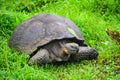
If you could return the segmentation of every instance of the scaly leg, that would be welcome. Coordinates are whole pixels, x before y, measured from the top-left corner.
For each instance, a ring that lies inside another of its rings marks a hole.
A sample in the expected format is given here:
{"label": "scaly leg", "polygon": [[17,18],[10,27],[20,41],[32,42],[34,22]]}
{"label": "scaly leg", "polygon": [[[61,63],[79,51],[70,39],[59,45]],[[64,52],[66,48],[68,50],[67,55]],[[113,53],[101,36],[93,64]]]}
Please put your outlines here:
{"label": "scaly leg", "polygon": [[29,59],[28,64],[30,65],[37,64],[41,65],[46,63],[50,63],[52,61],[49,57],[49,52],[45,49],[41,49],[43,50],[40,50],[33,56]]}

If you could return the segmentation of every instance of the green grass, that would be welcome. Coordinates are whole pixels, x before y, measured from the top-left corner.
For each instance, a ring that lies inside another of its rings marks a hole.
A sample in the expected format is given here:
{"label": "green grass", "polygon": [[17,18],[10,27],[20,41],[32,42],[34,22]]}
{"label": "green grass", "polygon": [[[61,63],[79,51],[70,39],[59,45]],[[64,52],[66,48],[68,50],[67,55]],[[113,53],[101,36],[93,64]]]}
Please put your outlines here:
{"label": "green grass", "polygon": [[[20,0],[16,1],[17,0],[8,1],[10,0],[1,0],[0,3],[0,80],[120,80],[120,74],[115,74],[115,70],[119,68],[120,68],[120,50],[119,46],[114,43],[109,37],[106,33],[105,31],[107,28],[120,31],[120,5],[119,7],[120,1],[118,0],[23,0],[25,1]],[[13,50],[8,47],[8,43],[10,36],[12,32],[16,27],[18,25],[25,20],[39,13],[50,13],[60,15],[66,17],[70,19],[77,24],[85,38],[86,42],[89,46],[94,48],[98,50],[99,54],[99,56],[97,60],[93,60],[89,61],[86,60],[78,62],[71,62],[73,63],[68,62],[60,65],[47,64],[43,66],[39,66],[39,67],[35,65],[33,66],[28,66],[27,63],[29,56],[24,53],[20,55],[19,56],[20,53]]]}

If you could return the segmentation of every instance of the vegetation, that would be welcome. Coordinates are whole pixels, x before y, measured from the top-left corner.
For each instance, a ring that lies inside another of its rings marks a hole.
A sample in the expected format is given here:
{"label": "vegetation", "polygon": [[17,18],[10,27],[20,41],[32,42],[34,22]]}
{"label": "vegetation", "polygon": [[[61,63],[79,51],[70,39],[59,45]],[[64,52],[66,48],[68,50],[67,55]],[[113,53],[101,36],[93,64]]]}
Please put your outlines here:
{"label": "vegetation", "polygon": [[[120,67],[120,50],[119,46],[114,43],[109,37],[106,33],[105,30],[108,28],[114,30],[120,31],[120,5],[120,0],[11,0],[0,0],[0,80],[120,80],[120,74],[116,74],[115,71],[116,70]],[[67,62],[61,65],[47,64],[43,66],[28,66],[27,63],[29,56],[24,53],[20,55],[18,54],[20,53],[13,50],[8,47],[8,42],[11,34],[16,27],[18,25],[25,20],[39,13],[50,13],[60,15],[68,18],[75,22],[77,24],[84,36],[87,44],[92,47],[98,50],[99,54],[99,56],[97,60],[92,60],[90,61],[86,60],[78,62],[74,62],[74,63]]]}

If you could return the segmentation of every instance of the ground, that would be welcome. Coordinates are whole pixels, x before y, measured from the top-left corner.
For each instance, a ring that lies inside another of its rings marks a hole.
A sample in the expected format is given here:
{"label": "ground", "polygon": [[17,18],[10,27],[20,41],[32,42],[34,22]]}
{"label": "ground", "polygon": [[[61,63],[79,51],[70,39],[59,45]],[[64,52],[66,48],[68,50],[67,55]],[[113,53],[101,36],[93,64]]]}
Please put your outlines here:
{"label": "ground", "polygon": [[[120,31],[120,8],[119,4],[120,4],[119,0],[89,0],[45,0],[41,1],[37,0],[34,1],[30,0],[19,1],[15,0],[10,1],[6,0],[1,0],[0,3],[0,79],[3,80],[56,80],[119,80],[120,78],[120,74],[116,74],[115,71],[116,70],[120,67],[120,48],[116,43],[111,40],[109,36],[105,32],[107,28],[114,30]],[[24,53],[21,54],[21,53],[9,48],[8,46],[8,42],[11,34],[16,27],[18,25],[22,22],[31,17],[35,15],[41,13],[50,13],[55,14],[66,17],[72,20],[78,26],[85,38],[86,43],[91,47],[95,48],[99,53],[99,56],[97,60],[86,60],[78,62],[68,62],[60,65],[48,64],[41,66],[33,65],[35,66],[28,66],[27,63],[29,56]]]}

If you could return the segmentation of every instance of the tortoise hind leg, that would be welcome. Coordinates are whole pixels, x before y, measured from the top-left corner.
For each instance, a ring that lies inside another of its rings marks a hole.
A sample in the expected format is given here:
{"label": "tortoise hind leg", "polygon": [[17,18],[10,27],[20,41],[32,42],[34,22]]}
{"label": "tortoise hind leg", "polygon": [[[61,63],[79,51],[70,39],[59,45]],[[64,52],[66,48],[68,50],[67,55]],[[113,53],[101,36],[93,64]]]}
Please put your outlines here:
{"label": "tortoise hind leg", "polygon": [[78,54],[74,55],[73,54],[70,58],[70,61],[76,61],[85,60],[89,60],[96,59],[98,57],[98,53],[95,49],[88,47],[79,47],[79,51]]}
{"label": "tortoise hind leg", "polygon": [[33,56],[29,59],[28,64],[29,65],[37,64],[41,65],[46,63],[50,63],[51,61],[51,59],[49,57],[49,52],[45,49],[41,49],[43,50],[40,50]]}

